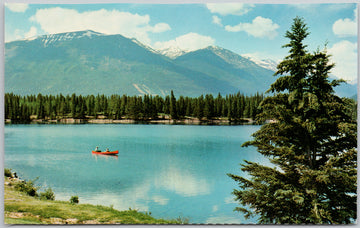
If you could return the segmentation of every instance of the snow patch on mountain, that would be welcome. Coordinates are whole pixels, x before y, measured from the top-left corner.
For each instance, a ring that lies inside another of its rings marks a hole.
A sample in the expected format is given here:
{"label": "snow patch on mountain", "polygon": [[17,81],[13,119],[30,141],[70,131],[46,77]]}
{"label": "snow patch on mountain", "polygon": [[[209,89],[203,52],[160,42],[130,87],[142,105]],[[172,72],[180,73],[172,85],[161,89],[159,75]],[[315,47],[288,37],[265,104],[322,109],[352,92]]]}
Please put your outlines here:
{"label": "snow patch on mountain", "polygon": [[158,54],[159,53],[168,57],[172,59],[174,59],[191,51],[180,49],[179,47],[173,46],[168,48],[158,50]]}
{"label": "snow patch on mountain", "polygon": [[[53,34],[45,35],[38,37],[43,42],[44,46],[45,47],[49,45],[54,43],[59,42],[75,39],[77,39],[85,37],[92,38],[96,36],[102,36],[106,34],[99,33],[91,30],[85,30],[87,31],[73,32],[61,33],[57,34]],[[35,38],[31,38],[27,40],[30,40]]]}
{"label": "snow patch on mountain", "polygon": [[150,51],[151,52],[158,54],[159,54],[159,52],[151,47],[142,43],[135,38],[131,38],[132,43],[133,42],[141,47],[142,47]]}
{"label": "snow patch on mountain", "polygon": [[217,46],[210,46],[206,48],[206,49],[210,50],[223,59],[227,62],[236,66],[240,68],[242,68],[247,65],[249,64],[249,62],[247,58],[243,58],[242,56],[231,51]]}
{"label": "snow patch on mountain", "polygon": [[245,54],[241,55],[241,56],[248,59],[249,60],[262,67],[273,71],[276,72],[277,70],[277,69],[278,62],[275,61],[270,59],[260,59],[251,55]]}

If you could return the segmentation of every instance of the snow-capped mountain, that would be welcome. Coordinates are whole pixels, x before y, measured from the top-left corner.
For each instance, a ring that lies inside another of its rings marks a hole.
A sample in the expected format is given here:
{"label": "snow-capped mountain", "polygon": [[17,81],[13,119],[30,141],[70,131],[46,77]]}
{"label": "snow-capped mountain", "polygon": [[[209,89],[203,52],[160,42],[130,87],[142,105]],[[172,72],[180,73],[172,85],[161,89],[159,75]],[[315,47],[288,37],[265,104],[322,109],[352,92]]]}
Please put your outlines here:
{"label": "snow-capped mountain", "polygon": [[227,94],[240,92],[246,94],[252,94],[266,91],[276,78],[272,76],[275,72],[262,62],[257,62],[244,57],[224,48],[213,46],[190,52],[174,48],[158,51],[136,40],[127,38],[121,35],[106,35],[89,30],[83,31],[46,35],[24,40],[10,42],[5,44],[5,92],[12,92],[16,94],[73,94],[126,94],[130,95],[149,94],[168,95],[172,89],[176,95],[193,96],[210,93],[216,95],[220,92],[222,94]]}
{"label": "snow-capped mountain", "polygon": [[158,52],[159,53],[168,57],[172,59],[174,59],[186,53],[191,52],[188,50],[184,50],[178,47],[174,46],[172,47],[170,47],[162,49],[157,50]]}
{"label": "snow-capped mountain", "polygon": [[277,70],[277,68],[278,62],[271,59],[260,59],[253,56],[248,55],[244,54],[245,55],[240,55],[242,56],[246,58],[247,58],[252,61],[258,65],[270,70],[274,71],[275,73]]}
{"label": "snow-capped mountain", "polygon": [[[216,53],[224,59],[231,62],[232,61],[235,63],[239,64],[239,55],[228,50],[217,46],[208,46],[210,47],[205,47],[209,49],[210,49]],[[258,65],[264,68],[271,70],[275,72],[277,69],[277,62],[273,60],[269,59],[260,59],[247,55],[240,55],[240,56],[248,59]],[[174,59],[192,51],[181,49],[181,48],[174,46],[173,47],[169,47],[164,49],[157,50],[160,54],[164,55],[172,59]],[[198,50],[193,50],[193,51],[197,51]],[[204,49],[206,48],[201,48]],[[197,49],[200,50],[202,49]]]}
{"label": "snow-capped mountain", "polygon": [[93,30],[85,30],[87,31],[71,32],[55,34],[44,35],[39,37],[33,37],[25,39],[27,41],[31,41],[36,39],[40,39],[42,43],[43,43],[45,47],[51,44],[58,42],[67,41],[75,39],[79,39],[84,37],[91,38],[100,36],[104,36],[105,34],[100,33],[92,31]]}
{"label": "snow-capped mountain", "polygon": [[157,50],[156,50],[149,46],[142,43],[135,38],[131,38],[132,41],[138,45],[150,51],[150,52],[157,53],[158,55],[159,51]]}

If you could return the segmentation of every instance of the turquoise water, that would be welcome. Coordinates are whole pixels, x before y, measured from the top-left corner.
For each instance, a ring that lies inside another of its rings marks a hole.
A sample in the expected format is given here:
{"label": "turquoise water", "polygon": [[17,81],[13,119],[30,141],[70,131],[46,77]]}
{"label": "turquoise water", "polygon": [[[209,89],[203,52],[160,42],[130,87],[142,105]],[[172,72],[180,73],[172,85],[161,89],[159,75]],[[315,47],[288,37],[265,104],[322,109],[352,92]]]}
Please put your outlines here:
{"label": "turquoise water", "polygon": [[[250,139],[250,135],[257,130],[259,126],[244,125],[240,126],[211,126],[114,124],[90,125],[5,125],[5,166],[14,169],[22,179],[32,179],[39,177],[36,184],[52,188],[58,200],[69,200],[71,196],[78,195],[81,203],[101,204],[107,206],[112,206],[116,209],[125,210],[130,208],[151,212],[153,217],[169,219],[181,217],[189,219],[189,223],[254,223],[255,219],[245,220],[241,214],[232,210],[238,205],[233,199],[232,190],[237,187],[236,183],[225,174],[230,173],[241,174],[239,163],[244,159],[259,162],[266,162],[254,148],[241,148],[241,144]],[[99,155],[92,155],[91,151],[98,145],[103,151],[107,147],[111,150],[119,150],[118,157]]]}

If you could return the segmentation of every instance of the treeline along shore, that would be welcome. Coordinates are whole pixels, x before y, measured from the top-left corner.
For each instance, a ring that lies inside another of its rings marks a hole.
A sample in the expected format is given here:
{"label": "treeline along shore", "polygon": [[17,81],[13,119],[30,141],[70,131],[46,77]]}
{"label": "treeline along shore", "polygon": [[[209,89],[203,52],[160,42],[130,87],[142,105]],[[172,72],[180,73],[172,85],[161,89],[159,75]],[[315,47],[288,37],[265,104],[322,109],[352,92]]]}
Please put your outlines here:
{"label": "treeline along shore", "polygon": [[180,96],[176,98],[171,90],[171,94],[164,97],[148,95],[139,96],[117,95],[106,96],[104,95],[76,95],[75,93],[71,95],[44,95],[43,94],[22,96],[11,93],[5,93],[5,123],[31,123],[38,122],[73,123],[130,123],[138,121],[145,121],[153,123],[186,123],[190,124],[209,123],[237,123],[252,122],[255,117],[259,112],[259,104],[264,99],[264,95],[259,93],[249,96],[239,93],[223,96],[219,93],[216,97],[210,94],[202,95],[196,98]]}

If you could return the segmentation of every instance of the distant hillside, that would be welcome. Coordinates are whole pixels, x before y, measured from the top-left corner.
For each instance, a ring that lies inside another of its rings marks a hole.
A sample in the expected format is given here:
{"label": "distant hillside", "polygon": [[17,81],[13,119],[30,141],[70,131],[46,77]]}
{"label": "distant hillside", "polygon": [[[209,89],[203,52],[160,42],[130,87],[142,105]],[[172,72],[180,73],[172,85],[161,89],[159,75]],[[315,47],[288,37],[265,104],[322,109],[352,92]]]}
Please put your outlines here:
{"label": "distant hillside", "polygon": [[[167,95],[172,89],[177,94],[188,96],[196,96],[206,93],[216,94],[220,92],[224,94],[240,91],[247,94],[251,94],[268,87],[268,82],[273,80],[273,73],[238,55],[236,59],[227,60],[219,57],[219,53],[215,53],[216,48],[211,48],[192,53],[189,53],[174,60],[156,52],[139,43],[138,41],[126,38],[120,35],[106,35],[90,31],[75,32],[41,36],[31,40],[16,41],[5,44],[5,92],[13,92],[17,94],[36,94],[40,92],[46,94],[55,94],[59,93],[68,94],[74,93],[81,94],[93,94],[102,93],[110,95],[115,93],[132,95],[147,94]],[[197,60],[189,60],[188,57],[197,53],[202,53]],[[208,68],[212,64],[212,71]],[[259,87],[259,80],[263,82]]]}
{"label": "distant hillside", "polygon": [[[277,78],[273,77],[274,72],[268,69],[264,68],[245,58],[228,50],[217,47],[210,47],[185,54],[175,59],[176,63],[182,66],[187,67],[195,71],[202,72],[212,78],[229,83],[239,90],[248,92],[249,93],[255,93],[258,91],[263,92],[267,90],[272,82]],[[237,91],[228,91],[232,93]]]}
{"label": "distant hillside", "polygon": [[[343,97],[347,97],[351,98],[353,97],[357,97],[357,84],[341,83],[341,85],[336,87],[335,86],[335,91],[338,96]],[[356,101],[356,98],[355,99]]]}
{"label": "distant hillside", "polygon": [[[107,35],[88,30],[84,31],[55,34],[41,36],[30,39],[10,42],[5,44],[5,92],[11,92],[22,95],[42,93],[47,94],[103,94],[107,95],[116,94],[139,95],[145,94],[160,95],[168,95],[172,89],[176,95],[193,96],[198,96],[202,94],[227,94],[239,92],[249,95],[266,91],[274,80],[274,62],[257,62],[220,47],[210,47],[191,52],[186,52],[179,50],[166,50],[162,52],[156,51],[134,39],[130,39],[120,35]],[[345,92],[350,90],[344,88]]]}

